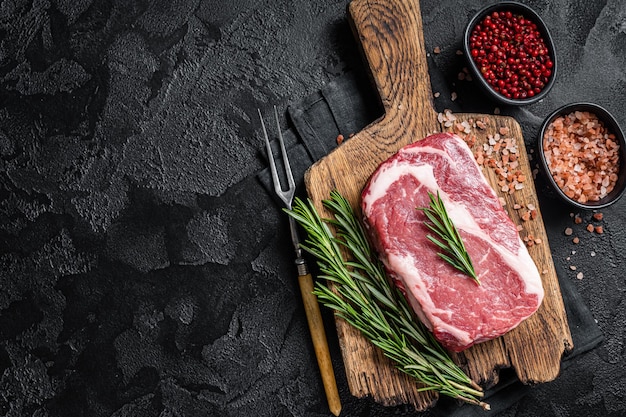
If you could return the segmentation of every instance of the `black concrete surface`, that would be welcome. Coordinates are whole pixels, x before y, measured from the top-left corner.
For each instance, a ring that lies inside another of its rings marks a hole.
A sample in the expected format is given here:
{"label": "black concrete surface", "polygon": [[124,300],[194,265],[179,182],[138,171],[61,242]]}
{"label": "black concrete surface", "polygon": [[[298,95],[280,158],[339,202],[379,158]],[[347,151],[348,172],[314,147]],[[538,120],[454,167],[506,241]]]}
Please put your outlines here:
{"label": "black concrete surface", "polygon": [[[347,1],[274,0],[270,1],[4,0],[0,8],[0,416],[328,416],[295,279],[284,216],[253,177],[264,165],[256,108],[268,116],[274,104],[281,110],[349,71],[363,74],[364,68],[346,19]],[[550,197],[540,176],[537,185],[555,263],[573,280],[606,337],[602,345],[571,364],[554,382],[538,385],[498,417],[626,416],[625,305],[626,198],[604,211],[602,236],[583,230],[592,213],[581,213],[586,222],[576,226],[569,214],[580,213]],[[626,4],[620,0],[525,0],[546,20],[558,48],[559,70],[557,83],[546,99],[529,107],[498,109],[520,121],[528,147],[532,149],[541,120],[559,105],[575,101],[592,101],[608,108],[626,129]],[[471,14],[489,2],[423,0],[422,7],[426,43],[437,110],[493,113],[496,107],[472,82],[457,80],[466,59],[459,55],[463,27]],[[345,416],[416,415],[409,407],[385,407],[349,396],[333,328],[328,326]],[[562,231],[571,226],[581,242],[576,245]]]}

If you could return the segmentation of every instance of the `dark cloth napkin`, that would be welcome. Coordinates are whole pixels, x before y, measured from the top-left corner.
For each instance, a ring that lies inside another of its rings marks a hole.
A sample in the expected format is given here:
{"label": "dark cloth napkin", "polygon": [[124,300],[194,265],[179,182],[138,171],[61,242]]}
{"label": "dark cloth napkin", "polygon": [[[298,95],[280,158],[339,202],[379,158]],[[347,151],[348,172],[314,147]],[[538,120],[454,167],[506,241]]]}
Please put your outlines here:
{"label": "dark cloth napkin", "polygon": [[[295,182],[300,196],[304,191],[304,173],[313,163],[324,156],[337,147],[337,139],[340,134],[344,136],[344,140],[348,140],[351,134],[356,133],[383,113],[378,98],[374,96],[367,84],[367,80],[349,73],[329,83],[319,91],[295,104],[288,107],[287,111],[293,127],[283,132],[283,136]],[[258,176],[263,185],[273,194],[273,186],[270,172],[268,168],[260,172]],[[278,157],[277,164],[277,170],[281,178],[281,183],[286,184],[283,174],[282,161]],[[277,140],[271,142],[274,155],[280,155]]]}
{"label": "dark cloth napkin", "polygon": [[[283,133],[293,174],[298,187],[298,195],[305,196],[303,176],[308,167],[336,147],[338,135],[343,135],[345,140],[350,140],[350,135],[356,133],[383,113],[378,100],[373,94],[367,80],[359,77],[353,73],[348,73],[324,86],[319,92],[289,107],[288,114],[293,127]],[[557,268],[557,272],[574,346],[573,350],[564,356],[561,369],[564,369],[582,354],[591,350],[602,342],[603,336],[591,313],[573,284],[567,277],[566,272]],[[491,405],[491,411],[487,412],[476,406],[460,405],[456,402],[441,399],[433,411],[434,415],[466,417],[492,415],[509,407],[527,394],[532,387],[522,384],[515,376],[514,372],[503,370],[500,375],[500,382],[494,387],[485,392],[485,401]],[[258,178],[272,195],[273,185],[268,168],[258,173]],[[275,140],[272,146],[275,152],[279,151]]]}

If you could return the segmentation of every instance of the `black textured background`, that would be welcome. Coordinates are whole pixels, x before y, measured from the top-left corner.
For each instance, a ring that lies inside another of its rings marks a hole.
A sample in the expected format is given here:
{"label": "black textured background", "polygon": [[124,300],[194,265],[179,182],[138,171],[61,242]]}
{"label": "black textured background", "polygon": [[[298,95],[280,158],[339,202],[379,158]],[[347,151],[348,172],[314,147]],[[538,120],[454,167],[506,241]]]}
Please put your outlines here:
{"label": "black textured background", "polygon": [[[3,0],[0,9],[0,416],[324,416],[328,414],[298,293],[284,216],[253,177],[264,165],[256,108],[268,115],[273,104],[283,109],[348,71],[365,71],[346,19],[347,1],[307,0],[151,0]],[[539,177],[540,198],[555,262],[567,271],[590,308],[605,336],[604,344],[568,367],[556,381],[535,387],[529,394],[498,417],[626,416],[626,372],[624,342],[626,327],[624,252],[626,248],[626,199],[604,211],[604,235],[589,234],[583,228],[591,213],[580,213],[586,222],[576,226],[569,215],[576,212],[550,197]],[[555,39],[560,67],[556,86],[544,101],[521,109],[500,108],[501,113],[515,116],[522,125],[527,145],[532,148],[541,120],[557,107],[572,101],[592,101],[607,107],[626,129],[626,4],[620,0],[527,0],[545,20]],[[493,113],[495,106],[469,82],[456,79],[466,59],[456,54],[468,16],[488,2],[423,0],[422,9],[426,42],[437,110]],[[346,416],[413,415],[409,407],[388,408],[349,396],[332,326],[328,327]],[[582,241],[576,246],[562,231],[569,226]]]}

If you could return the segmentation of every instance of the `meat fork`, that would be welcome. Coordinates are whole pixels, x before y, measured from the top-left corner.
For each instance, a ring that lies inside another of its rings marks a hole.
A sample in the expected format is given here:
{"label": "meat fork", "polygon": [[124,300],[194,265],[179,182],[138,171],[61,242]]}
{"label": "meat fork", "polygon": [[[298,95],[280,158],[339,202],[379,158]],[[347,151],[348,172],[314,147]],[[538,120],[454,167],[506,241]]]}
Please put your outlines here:
{"label": "meat fork", "polygon": [[[341,405],[329,351],[320,309],[316,297],[313,293],[313,280],[307,266],[306,261],[302,255],[296,222],[292,216],[288,216],[292,242],[294,246],[296,257],[295,262],[299,278],[299,284],[309,328],[330,411],[336,416],[340,415]],[[278,134],[278,138],[288,186],[286,190],[282,188],[278,174],[276,164],[264,122],[260,110],[258,110],[265,142],[275,192],[287,209],[291,210],[296,188],[281,131],[276,107],[274,105],[274,112]]]}

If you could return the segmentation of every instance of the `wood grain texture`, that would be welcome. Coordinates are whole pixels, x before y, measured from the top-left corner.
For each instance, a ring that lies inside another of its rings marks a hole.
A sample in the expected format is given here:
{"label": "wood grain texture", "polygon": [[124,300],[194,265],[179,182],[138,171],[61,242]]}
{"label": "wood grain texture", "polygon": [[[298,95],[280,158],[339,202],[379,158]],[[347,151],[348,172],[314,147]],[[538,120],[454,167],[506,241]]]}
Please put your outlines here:
{"label": "wood grain texture", "polygon": [[[349,7],[352,27],[360,44],[384,109],[384,115],[311,167],[304,177],[309,196],[323,216],[329,215],[320,202],[329,197],[331,190],[336,189],[349,200],[358,213],[361,190],[377,166],[402,147],[435,132],[446,130],[439,122],[432,104],[432,95],[426,60],[420,9],[418,0],[354,0]],[[542,275],[546,297],[538,312],[513,331],[498,339],[477,345],[453,357],[478,382],[487,387],[497,383],[499,368],[514,367],[521,381],[531,383],[550,381],[558,375],[563,352],[572,347],[562,299],[541,215],[531,221],[521,221],[522,210],[514,209],[515,204],[539,206],[520,127],[514,119],[508,117],[462,114],[456,116],[458,121],[484,119],[488,123],[485,129],[471,129],[476,138],[475,150],[482,146],[502,127],[508,128],[509,134],[519,145],[520,168],[528,179],[524,188],[511,194],[499,192],[506,202],[506,208],[514,222],[523,226],[522,237],[531,234],[541,243],[528,248]],[[418,392],[417,384],[400,372],[356,330],[338,318],[336,326],[350,392],[357,397],[370,396],[384,405],[411,404],[419,411],[431,407],[438,397],[431,392]],[[497,191],[497,175],[490,169],[484,168],[486,177]]]}

